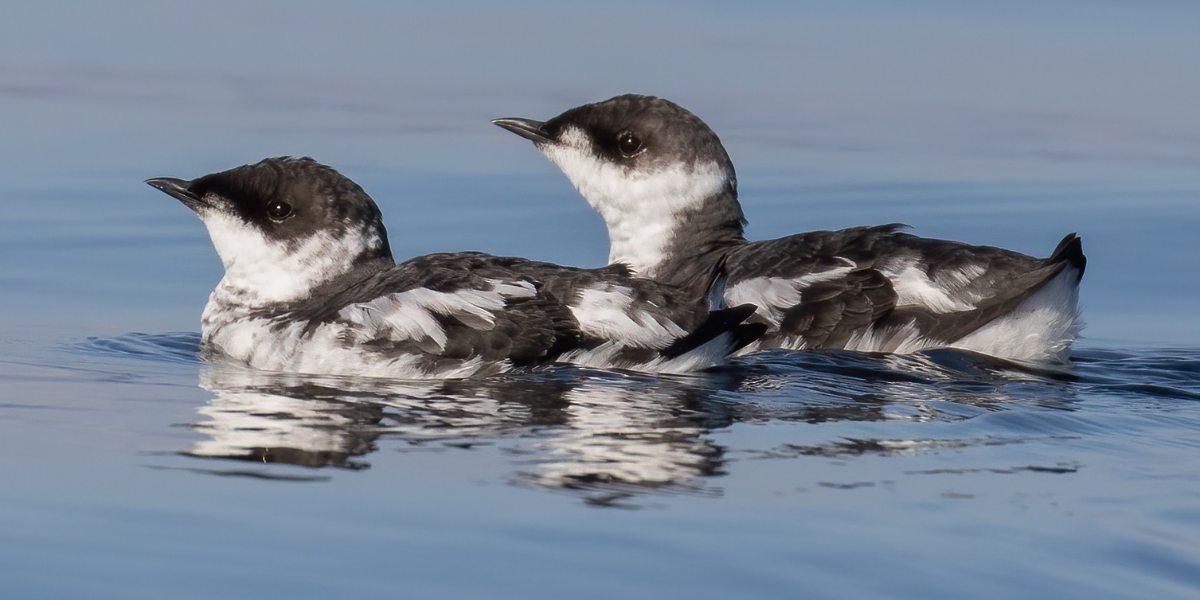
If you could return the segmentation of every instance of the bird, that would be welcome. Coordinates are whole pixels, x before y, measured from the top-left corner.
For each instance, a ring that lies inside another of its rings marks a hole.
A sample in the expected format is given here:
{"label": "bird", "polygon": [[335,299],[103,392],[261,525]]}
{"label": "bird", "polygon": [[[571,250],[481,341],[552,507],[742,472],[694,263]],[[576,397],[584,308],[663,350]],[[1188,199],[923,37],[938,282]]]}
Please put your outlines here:
{"label": "bird", "polygon": [[[623,266],[583,269],[475,252],[430,254],[395,263],[379,207],[360,186],[331,167],[309,158],[277,157],[188,180],[164,177],[148,179],[145,183],[181,201],[203,221],[225,272],[209,298],[200,320],[203,353],[260,369],[289,372],[415,379],[441,379],[491,375],[557,363],[652,372],[687,372],[722,364],[729,354],[762,334],[763,326],[743,323],[755,309],[749,305],[711,310],[708,299],[697,300],[670,285],[635,277]],[[711,275],[715,285],[721,275],[718,268]]]}
{"label": "bird", "polygon": [[1049,364],[1069,362],[1069,351],[1082,326],[1078,304],[1078,287],[1087,263],[1079,236],[1067,234],[1046,259],[1004,249],[915,236],[899,224],[854,227],[842,230],[805,232],[766,241],[747,241],[733,164],[716,133],[700,118],[666,98],[628,94],[570,109],[546,121],[523,118],[500,118],[491,122],[530,141],[563,172],[586,201],[605,220],[610,242],[609,264],[626,264],[636,275],[691,288],[693,295],[703,292],[702,274],[717,264],[725,265],[724,298],[731,306],[750,302],[759,308],[751,320],[768,326],[767,333],[741,350],[742,354],[772,348],[907,353],[938,347],[960,348],[1016,361]]}

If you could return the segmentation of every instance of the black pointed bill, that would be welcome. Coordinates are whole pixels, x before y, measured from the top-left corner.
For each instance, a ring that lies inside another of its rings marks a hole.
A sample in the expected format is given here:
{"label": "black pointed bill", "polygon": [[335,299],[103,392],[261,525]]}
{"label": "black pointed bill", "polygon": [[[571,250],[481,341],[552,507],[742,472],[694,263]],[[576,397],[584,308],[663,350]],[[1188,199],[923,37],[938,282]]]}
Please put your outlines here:
{"label": "black pointed bill", "polygon": [[165,178],[153,178],[145,180],[145,183],[179,200],[193,210],[208,206],[200,197],[190,191],[189,187],[192,181],[163,177]]}
{"label": "black pointed bill", "polygon": [[536,144],[551,143],[555,141],[545,130],[545,122],[521,118],[500,118],[492,121],[492,123],[498,126],[533,142]]}

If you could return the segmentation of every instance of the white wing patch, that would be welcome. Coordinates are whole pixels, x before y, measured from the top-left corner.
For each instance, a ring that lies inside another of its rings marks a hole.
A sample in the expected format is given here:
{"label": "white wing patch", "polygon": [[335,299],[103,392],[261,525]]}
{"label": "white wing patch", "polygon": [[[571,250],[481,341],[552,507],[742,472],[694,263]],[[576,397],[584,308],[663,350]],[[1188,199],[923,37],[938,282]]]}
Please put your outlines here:
{"label": "white wing patch", "polygon": [[728,289],[725,296],[728,305],[735,306],[748,303],[755,304],[758,308],[758,314],[767,320],[770,326],[777,329],[782,323],[785,311],[801,303],[804,289],[818,283],[836,280],[845,276],[857,266],[852,260],[838,257],[843,262],[843,266],[794,278],[776,277],[760,277],[743,280]]}
{"label": "white wing patch", "polygon": [[633,307],[633,292],[629,287],[602,284],[582,290],[577,301],[569,306],[584,333],[605,339],[613,340],[624,346],[660,349],[668,346],[677,339],[685,336],[686,332],[677,324],[661,315],[657,315],[648,310]]}
{"label": "white wing patch", "polygon": [[957,290],[961,289],[986,272],[987,268],[979,264],[969,264],[961,269],[953,270],[944,270],[939,272],[940,278],[949,282],[952,289]]}
{"label": "white wing patch", "polygon": [[448,340],[446,331],[437,321],[436,316],[449,316],[476,330],[488,330],[495,326],[495,312],[504,308],[508,299],[534,296],[536,292],[533,284],[525,281],[510,282],[487,280],[491,286],[489,290],[467,289],[451,292],[442,292],[421,288],[383,296],[369,302],[349,305],[340,311],[339,316],[358,327],[353,333],[360,340],[382,337],[395,340],[431,341],[439,349],[444,349]]}
{"label": "white wing patch", "polygon": [[387,355],[362,351],[358,346],[345,344],[343,336],[351,326],[344,323],[326,323],[305,334],[306,321],[298,321],[283,325],[263,318],[236,321],[204,332],[204,343],[234,360],[258,369],[312,374],[379,377],[407,379],[444,379],[505,372],[512,368],[510,361],[486,362],[476,356],[457,361],[448,361],[431,370],[419,353]]}
{"label": "white wing patch", "polygon": [[[970,272],[966,271],[954,273],[950,278],[954,280],[951,285],[940,285],[931,280],[924,271],[911,261],[896,265],[891,265],[880,268],[881,273],[890,280],[897,295],[896,307],[918,306],[936,313],[945,313],[971,310],[976,307],[966,300],[969,296],[961,293],[962,298],[956,297],[950,293],[956,291],[980,273],[973,271],[980,268],[976,266],[969,267]],[[979,298],[969,298],[975,302]]]}

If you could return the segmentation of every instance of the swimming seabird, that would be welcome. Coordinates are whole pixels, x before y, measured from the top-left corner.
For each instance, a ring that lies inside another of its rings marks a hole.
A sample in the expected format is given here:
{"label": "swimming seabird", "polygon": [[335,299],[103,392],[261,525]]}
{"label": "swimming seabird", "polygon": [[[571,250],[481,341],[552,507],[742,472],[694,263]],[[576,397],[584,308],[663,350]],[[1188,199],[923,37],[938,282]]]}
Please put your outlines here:
{"label": "swimming seabird", "polygon": [[702,274],[723,262],[728,275],[724,297],[729,304],[753,303],[759,308],[753,320],[769,326],[768,333],[742,352],[766,348],[835,349],[905,353],[933,347],[958,347],[1008,359],[1043,362],[1064,360],[1081,326],[1077,307],[1078,285],[1087,264],[1079,237],[1070,233],[1044,260],[1000,248],[918,237],[896,224],[804,233],[767,241],[746,241],[734,167],[717,135],[697,116],[670,101],[648,96],[624,95],[570,109],[545,122],[521,118],[495,119],[493,123],[532,141],[567,177],[607,224],[610,243],[609,263],[628,265],[635,274],[678,285],[694,285],[693,295],[703,293]]}
{"label": "swimming seabird", "polygon": [[473,252],[431,254],[395,264],[379,208],[363,189],[342,174],[309,158],[271,158],[192,180],[156,177],[145,182],[179,200],[194,211],[204,223],[226,271],[203,310],[201,334],[205,348],[257,368],[283,371],[416,378],[445,378],[489,374],[557,362],[597,367],[673,372],[694,370],[720,364],[730,352],[760,336],[762,326],[741,324],[754,310],[751,305],[710,312],[707,299],[694,299],[671,285],[633,277],[622,265],[589,270]]}

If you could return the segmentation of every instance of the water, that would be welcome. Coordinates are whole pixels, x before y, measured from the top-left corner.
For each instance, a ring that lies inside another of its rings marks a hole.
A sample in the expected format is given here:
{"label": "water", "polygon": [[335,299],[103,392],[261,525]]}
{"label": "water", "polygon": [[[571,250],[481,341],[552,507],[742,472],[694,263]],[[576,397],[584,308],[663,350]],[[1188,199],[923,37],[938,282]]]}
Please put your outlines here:
{"label": "water", "polygon": [[[1200,596],[1200,321],[1195,317],[1200,251],[1200,131],[1195,8],[1174,3],[1013,3],[1003,11],[928,0],[901,11],[874,1],[810,7],[665,3],[609,8],[527,2],[502,9],[474,3],[417,9],[386,4],[41,4],[13,7],[0,28],[0,141],[7,167],[0,183],[0,548],[0,594],[5,598],[413,597],[418,598],[962,598],[1184,598]],[[906,222],[920,233],[1046,255],[1065,232],[1079,231],[1090,260],[1082,297],[1088,327],[1067,372],[1037,371],[954,350],[911,356],[770,352],[695,377],[662,377],[564,368],[487,380],[431,383],[272,375],[198,360],[197,321],[221,268],[195,216],[140,181],[153,176],[189,177],[278,154],[312,154],[363,184],[383,208],[397,257],[465,248],[589,266],[604,261],[603,227],[557,172],[526,143],[486,124],[497,116],[547,117],[569,106],[626,91],[659,93],[692,108],[721,134],[735,160],[752,238],[869,223]]]}
{"label": "water", "polygon": [[985,357],[945,350],[907,357],[771,352],[702,376],[665,378],[570,369],[476,381],[414,383],[273,375],[198,361],[195,333],[101,336],[38,349],[6,347],[0,373],[6,383],[2,446],[6,460],[1,552],[10,597],[129,597],[321,596],[349,592],[373,596],[453,597],[674,596],[953,597],[965,589],[982,596],[1090,597],[1187,597],[1197,585],[1195,431],[1200,425],[1200,352],[1080,350],[1077,368],[1067,374],[1024,370]]}

